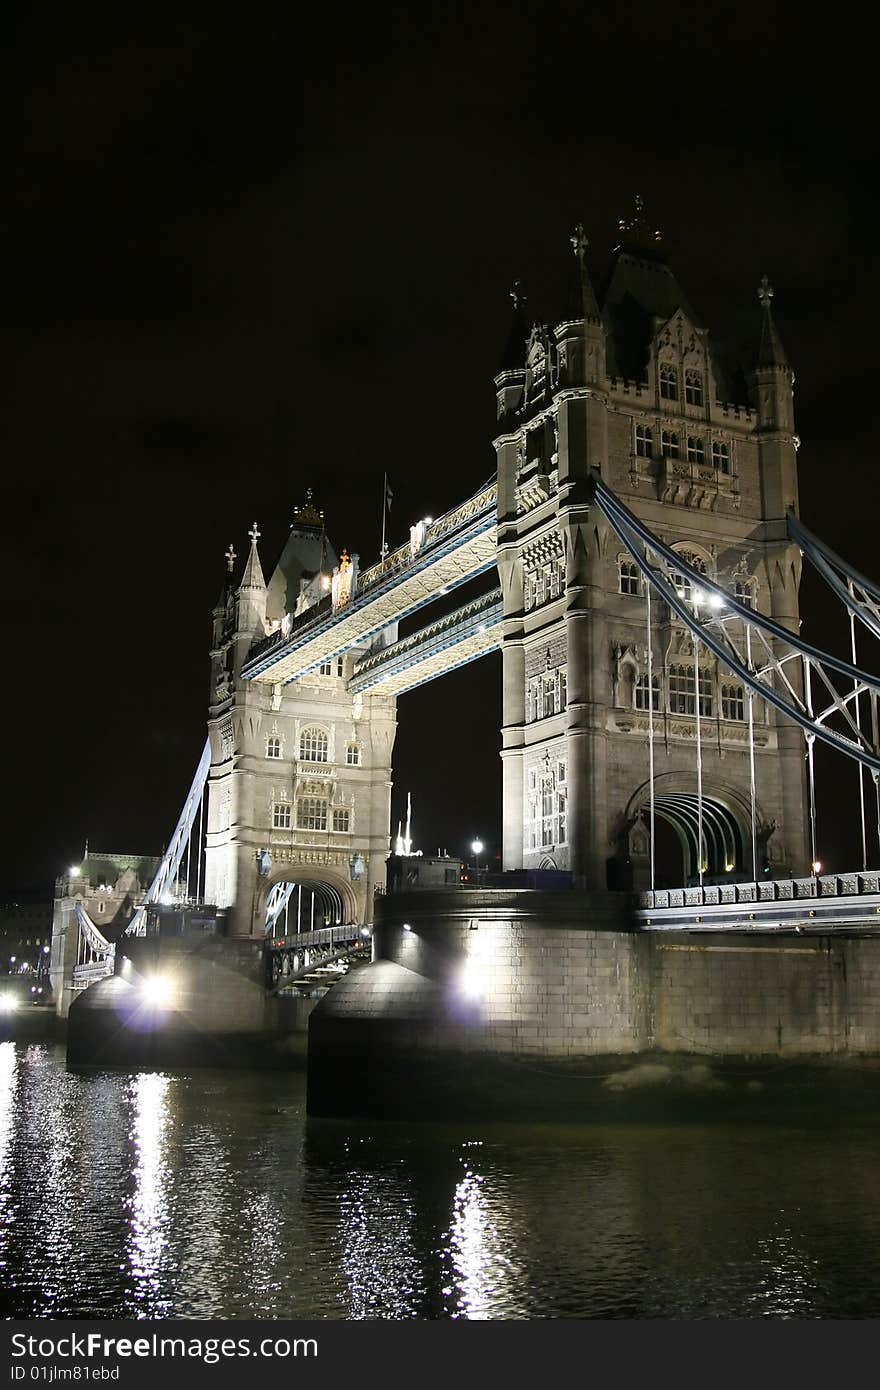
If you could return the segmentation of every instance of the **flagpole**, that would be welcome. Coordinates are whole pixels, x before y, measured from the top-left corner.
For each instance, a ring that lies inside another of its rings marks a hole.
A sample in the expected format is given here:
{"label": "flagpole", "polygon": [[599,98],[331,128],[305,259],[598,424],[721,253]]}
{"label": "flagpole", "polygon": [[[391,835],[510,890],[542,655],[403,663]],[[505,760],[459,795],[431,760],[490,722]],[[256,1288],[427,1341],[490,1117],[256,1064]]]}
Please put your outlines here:
{"label": "flagpole", "polygon": [[380,558],[384,559],[386,552],[386,524],[387,502],[388,483],[386,470],[384,474],[382,505],[382,537],[380,554]]}

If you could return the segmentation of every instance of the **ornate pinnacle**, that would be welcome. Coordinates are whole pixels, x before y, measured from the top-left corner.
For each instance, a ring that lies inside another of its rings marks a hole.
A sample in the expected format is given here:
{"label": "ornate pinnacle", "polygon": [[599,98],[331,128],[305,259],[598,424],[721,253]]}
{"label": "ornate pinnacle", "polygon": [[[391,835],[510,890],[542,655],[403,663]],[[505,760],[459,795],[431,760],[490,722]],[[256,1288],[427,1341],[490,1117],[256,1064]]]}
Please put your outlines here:
{"label": "ornate pinnacle", "polygon": [[225,553],[225,557],[227,561],[228,572],[232,574],[237,556],[231,541],[229,547]]}
{"label": "ornate pinnacle", "polygon": [[757,292],[758,298],[762,306],[765,310],[769,310],[771,306],[771,302],[774,296],[774,292],[767,276],[764,274]]}
{"label": "ornate pinnacle", "polygon": [[258,525],[255,520],[252,527],[248,534],[255,546],[261,534],[258,529]]}
{"label": "ornate pinnacle", "polygon": [[585,258],[589,243],[582,224],[578,223],[572,235],[569,239],[575,255],[582,264]]}
{"label": "ornate pinnacle", "polygon": [[514,309],[518,310],[521,304],[526,303],[526,296],[522,289],[522,281],[518,279],[514,281],[513,287],[509,292],[509,296],[513,303]]}
{"label": "ornate pinnacle", "polygon": [[662,233],[657,229],[652,229],[646,219],[643,198],[637,194],[634,200],[634,214],[629,218],[621,218],[619,222],[619,230],[628,234],[633,241],[640,242],[644,244],[656,244],[662,240]]}

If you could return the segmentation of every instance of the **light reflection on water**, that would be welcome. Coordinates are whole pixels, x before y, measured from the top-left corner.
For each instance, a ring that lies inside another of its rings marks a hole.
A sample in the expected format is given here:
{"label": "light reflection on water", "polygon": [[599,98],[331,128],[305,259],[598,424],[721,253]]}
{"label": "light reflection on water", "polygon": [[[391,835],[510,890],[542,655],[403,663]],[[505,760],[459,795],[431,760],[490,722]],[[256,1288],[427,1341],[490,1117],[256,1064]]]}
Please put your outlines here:
{"label": "light reflection on water", "polygon": [[21,1317],[252,1317],[404,1318],[643,1317],[875,1317],[880,1299],[880,1118],[785,1126],[765,1119],[750,1124],[548,1126],[307,1123],[302,1076],[231,1073],[68,1073],[58,1050],[1,1043],[0,1062],[0,1314]]}

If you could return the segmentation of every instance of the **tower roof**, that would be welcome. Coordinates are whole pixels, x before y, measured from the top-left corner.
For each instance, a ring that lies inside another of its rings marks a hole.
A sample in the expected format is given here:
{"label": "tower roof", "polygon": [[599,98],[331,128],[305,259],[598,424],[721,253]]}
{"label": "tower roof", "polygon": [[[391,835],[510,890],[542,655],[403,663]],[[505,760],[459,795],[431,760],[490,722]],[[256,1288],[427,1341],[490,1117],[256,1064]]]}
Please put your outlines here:
{"label": "tower roof", "polygon": [[266,586],[258,551],[257,542],[261,534],[255,521],[249,534],[251,539],[251,547],[239,590],[250,589],[265,590]]}
{"label": "tower roof", "polygon": [[586,262],[586,253],[589,243],[584,231],[583,225],[579,223],[569,240],[574,253],[574,267],[570,275],[568,301],[566,308],[566,320],[600,320],[600,312]]}
{"label": "tower roof", "polygon": [[763,308],[761,335],[757,363],[758,367],[778,367],[785,368],[789,366],[774,320],[771,307],[774,293],[767,276],[764,275],[758,290],[758,298]]}

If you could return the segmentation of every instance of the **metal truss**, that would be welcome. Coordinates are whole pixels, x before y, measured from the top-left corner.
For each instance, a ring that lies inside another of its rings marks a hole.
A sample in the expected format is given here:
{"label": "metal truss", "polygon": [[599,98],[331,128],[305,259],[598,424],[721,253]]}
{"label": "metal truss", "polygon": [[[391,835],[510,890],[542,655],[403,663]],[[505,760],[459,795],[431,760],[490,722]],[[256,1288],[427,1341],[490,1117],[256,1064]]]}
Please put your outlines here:
{"label": "metal truss", "polygon": [[[871,770],[876,783],[880,774],[880,737],[878,733],[878,702],[880,682],[865,671],[807,643],[768,616],[757,612],[693,567],[641,522],[597,476],[593,478],[595,499],[611,527],[648,582],[697,641],[702,642],[744,685],[801,727],[810,747],[816,738]],[[880,591],[840,563],[849,583],[861,591],[861,601],[850,595],[849,608],[858,607],[858,616],[874,631],[868,602],[878,605],[874,619],[880,636]],[[869,728],[862,728],[861,699],[866,696],[870,707]],[[822,552],[826,566],[831,567],[830,553],[815,542],[816,553]]]}
{"label": "metal truss", "polygon": [[863,576],[814,535],[790,510],[786,517],[789,536],[853,616],[858,619],[880,640],[880,588]]}

